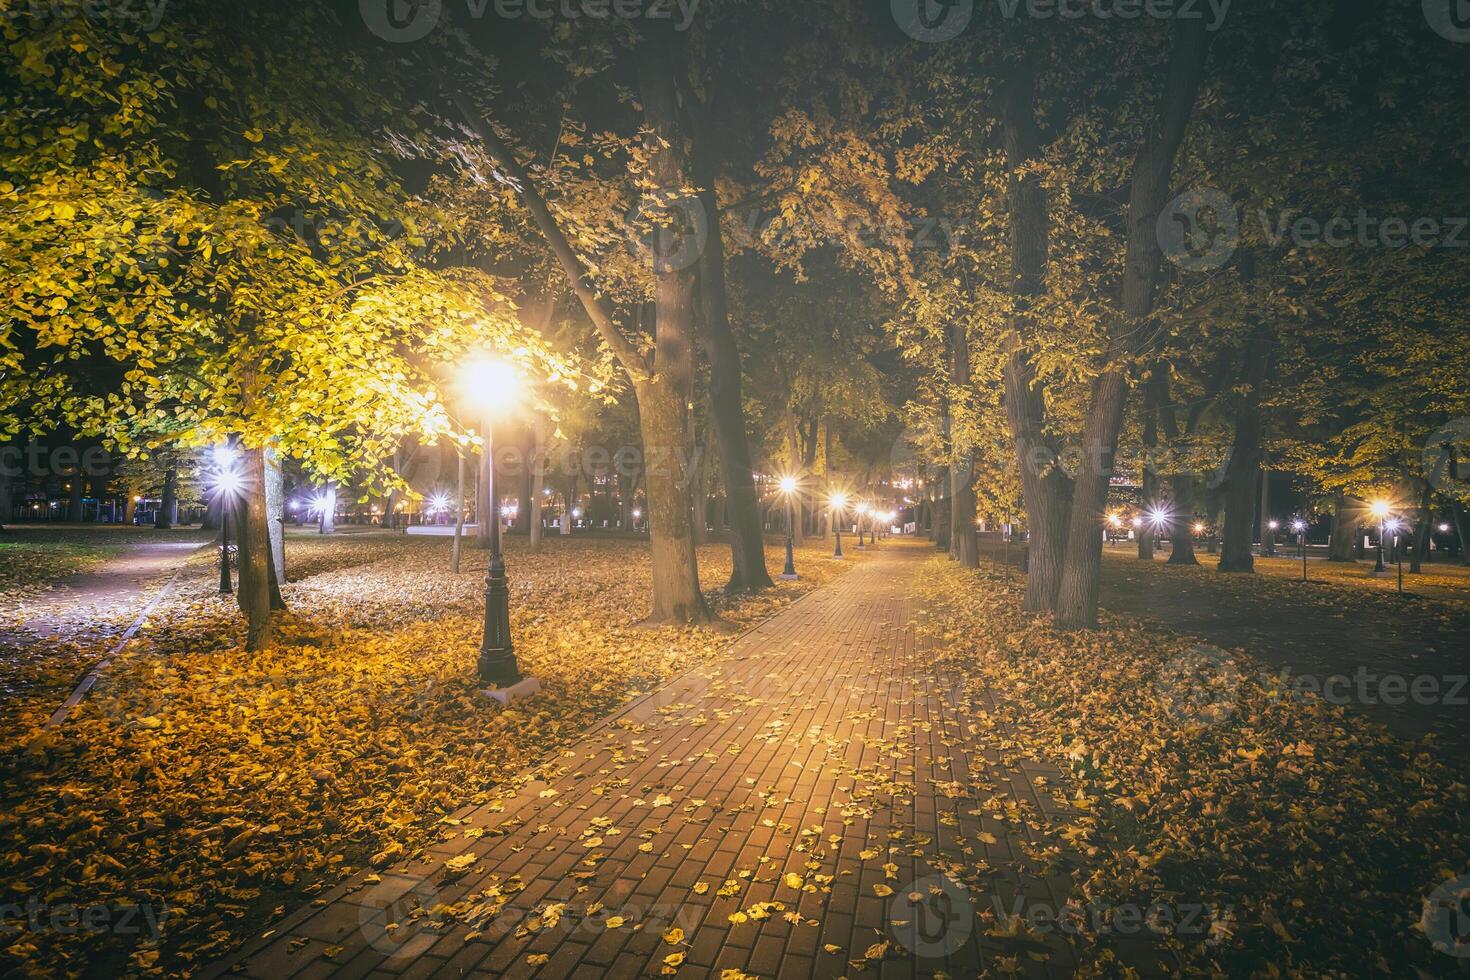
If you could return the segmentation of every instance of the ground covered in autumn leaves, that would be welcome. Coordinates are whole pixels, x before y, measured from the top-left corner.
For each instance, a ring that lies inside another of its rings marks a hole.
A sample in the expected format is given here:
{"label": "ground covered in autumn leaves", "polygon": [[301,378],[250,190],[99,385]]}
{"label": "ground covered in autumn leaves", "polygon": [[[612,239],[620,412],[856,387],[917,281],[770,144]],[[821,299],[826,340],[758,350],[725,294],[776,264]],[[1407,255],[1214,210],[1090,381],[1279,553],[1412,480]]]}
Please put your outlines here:
{"label": "ground covered in autumn leaves", "polygon": [[643,542],[589,538],[549,540],[540,555],[510,541],[512,623],[521,665],[543,679],[545,694],[505,709],[478,696],[473,670],[479,639],[484,554],[469,550],[460,576],[447,573],[448,539],[369,534],[324,539],[292,535],[288,545],[288,605],[275,650],[246,656],[233,603],[216,595],[208,551],[197,554],[185,579],[75,715],[56,732],[40,728],[58,701],[54,687],[42,685],[9,699],[0,718],[4,795],[0,812],[0,875],[18,908],[36,910],[41,924],[5,934],[0,965],[41,975],[134,968],[178,972],[231,948],[274,909],[295,904],[370,863],[427,841],[438,819],[523,775],[530,762],[574,738],[613,709],[720,651],[738,631],[821,583],[840,568],[819,541],[798,555],[803,578],[752,600],[728,601],[717,593],[730,572],[727,547],[701,549],[701,579],[726,624],[725,630],[645,629],[635,623],[647,606],[648,556]]}
{"label": "ground covered in autumn leaves", "polygon": [[[1100,630],[1065,635],[1019,610],[1020,577],[1010,583],[936,559],[916,587],[920,626],[941,651],[934,666],[970,695],[995,705],[996,721],[1031,751],[1043,753],[1067,772],[1071,802],[1085,817],[1055,831],[1073,843],[1067,858],[1084,908],[1146,908],[1161,900],[1231,910],[1203,942],[1170,941],[1185,971],[1226,975],[1328,974],[1443,975],[1458,962],[1432,945],[1458,938],[1422,927],[1426,896],[1457,878],[1470,889],[1470,811],[1462,759],[1447,757],[1434,743],[1400,739],[1352,709],[1277,682],[1278,673],[1243,650],[1210,646],[1129,616],[1105,615]],[[1103,947],[1085,937],[1076,945],[1085,963]]]}

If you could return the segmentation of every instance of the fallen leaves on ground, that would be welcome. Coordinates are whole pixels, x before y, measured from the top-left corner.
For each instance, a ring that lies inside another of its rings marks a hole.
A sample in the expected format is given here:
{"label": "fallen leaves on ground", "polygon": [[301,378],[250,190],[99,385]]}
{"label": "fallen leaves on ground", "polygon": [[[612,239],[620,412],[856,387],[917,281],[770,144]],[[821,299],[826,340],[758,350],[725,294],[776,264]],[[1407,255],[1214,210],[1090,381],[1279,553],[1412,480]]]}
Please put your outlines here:
{"label": "fallen leaves on ground", "polygon": [[[1099,629],[1068,634],[1019,609],[1019,587],[937,559],[915,585],[919,630],[934,646],[934,670],[960,680],[979,727],[1050,758],[1068,774],[1066,801],[1082,816],[1049,823],[1068,843],[1065,853],[1080,901],[1100,909],[1191,903],[1210,909],[1208,930],[1192,937],[1159,933],[1184,971],[1233,975],[1407,973],[1415,963],[1430,974],[1449,965],[1416,931],[1426,895],[1444,880],[1470,871],[1470,815],[1463,769],[1428,742],[1404,742],[1351,710],[1272,687],[1269,673],[1237,651],[1226,654],[1234,671],[1204,670],[1181,689],[1171,673],[1196,645],[1189,638],[1105,614]],[[1108,938],[1085,923],[1072,942],[1085,971],[1116,970]],[[1290,587],[1267,580],[1247,586],[1265,591]]]}
{"label": "fallen leaves on ground", "polygon": [[[217,596],[207,555],[64,727],[46,734],[38,729],[55,704],[39,696],[24,704],[3,736],[4,797],[0,815],[0,872],[11,895],[52,908],[149,908],[159,920],[156,930],[25,930],[6,936],[0,959],[11,970],[54,975],[92,971],[186,972],[226,952],[270,919],[368,866],[403,861],[458,833],[444,818],[532,777],[532,767],[618,707],[718,653],[734,639],[734,631],[639,627],[635,621],[648,604],[647,543],[604,539],[551,540],[535,555],[516,540],[508,544],[513,628],[520,665],[543,680],[544,694],[503,708],[479,695],[474,671],[479,639],[484,555],[469,549],[461,575],[447,573],[448,540],[377,534],[336,538],[289,537],[287,599],[291,609],[270,652],[245,654],[233,599]],[[764,618],[839,570],[817,544],[801,553],[803,579],[750,599],[728,600],[716,591],[730,575],[728,547],[701,548],[701,581],[725,623],[736,627]]]}

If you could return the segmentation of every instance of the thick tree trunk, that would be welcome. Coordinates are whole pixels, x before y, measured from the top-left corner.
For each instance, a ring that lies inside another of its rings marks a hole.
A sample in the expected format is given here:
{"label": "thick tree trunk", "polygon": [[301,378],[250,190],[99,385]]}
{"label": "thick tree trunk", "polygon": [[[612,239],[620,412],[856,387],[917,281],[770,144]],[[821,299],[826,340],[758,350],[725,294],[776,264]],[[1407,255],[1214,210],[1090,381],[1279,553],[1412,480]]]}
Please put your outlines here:
{"label": "thick tree trunk", "polygon": [[1107,370],[1094,384],[1082,446],[1084,461],[1075,485],[1061,584],[1057,595],[1055,623],[1063,629],[1088,628],[1096,624],[1098,587],[1102,553],[1102,531],[1107,495],[1128,392],[1128,381],[1121,370]]}
{"label": "thick tree trunk", "polygon": [[[653,566],[653,604],[646,623],[698,623],[711,619],[699,587],[695,546],[693,538],[688,474],[682,471],[678,455],[666,447],[680,447],[688,445],[687,417],[680,389],[673,391],[667,381],[643,383],[639,396],[640,422],[645,447],[660,447],[649,452],[645,478],[649,508],[648,520]],[[677,313],[673,298],[666,296],[659,316]],[[674,343],[674,331],[660,329],[660,347]],[[675,284],[660,284],[660,289],[677,288]]]}
{"label": "thick tree trunk", "polygon": [[532,552],[540,550],[543,534],[543,503],[548,452],[548,436],[546,430],[546,420],[539,414],[533,424],[534,444],[529,463],[531,474],[529,528],[529,546]]}
{"label": "thick tree trunk", "polygon": [[[279,587],[286,585],[284,542],[284,482],[282,469],[277,455],[274,450],[267,448],[264,452],[266,505],[269,518],[268,531],[270,540],[272,565],[274,573],[273,601],[279,599]],[[284,608],[284,602],[277,608]]]}
{"label": "thick tree trunk", "polygon": [[236,508],[239,549],[239,576],[238,601],[247,621],[246,649],[251,652],[269,648],[272,638],[271,549],[266,491],[267,471],[264,448],[244,449],[242,456],[243,505]]}
{"label": "thick tree trunk", "polygon": [[1260,500],[1258,514],[1259,525],[1258,532],[1260,543],[1260,552],[1262,556],[1274,556],[1276,551],[1275,546],[1275,536],[1269,525],[1271,520],[1270,485],[1270,478],[1271,470],[1267,467],[1263,467],[1260,480]]}
{"label": "thick tree trunk", "polygon": [[319,534],[324,535],[333,534],[335,530],[335,516],[337,492],[337,483],[331,482],[325,486],[323,492],[322,509],[319,521]]}
{"label": "thick tree trunk", "polygon": [[1187,474],[1176,474],[1171,479],[1174,497],[1172,510],[1174,515],[1171,531],[1171,552],[1167,564],[1174,565],[1199,565],[1194,546],[1192,522],[1194,517],[1194,478]]}
{"label": "thick tree trunk", "polygon": [[709,118],[696,99],[686,96],[686,103],[694,107],[695,128],[692,159],[699,200],[707,220],[708,236],[697,266],[701,310],[700,335],[710,369],[708,398],[725,495],[724,516],[729,528],[733,571],[726,587],[727,592],[759,591],[774,585],[765,564],[763,535],[744,414],[740,355],[729,323],[721,215],[715,191],[715,166],[711,151]]}
{"label": "thick tree trunk", "polygon": [[83,500],[84,494],[82,473],[79,468],[72,476],[69,486],[69,492],[67,520],[72,523],[81,523],[83,519]]}
{"label": "thick tree trunk", "polygon": [[456,460],[455,527],[452,547],[450,569],[454,575],[460,572],[464,532],[465,514],[464,500],[465,496],[465,481],[466,463],[464,450],[462,446],[456,453]]}
{"label": "thick tree trunk", "polygon": [[1225,572],[1251,573],[1254,569],[1251,541],[1255,515],[1257,482],[1261,477],[1263,419],[1260,407],[1272,348],[1272,334],[1264,324],[1257,324],[1248,342],[1242,375],[1249,388],[1238,406],[1225,495],[1225,513],[1223,542],[1219,570]]}
{"label": "thick tree trunk", "polygon": [[[1140,350],[1137,338],[1150,336],[1146,326],[1153,313],[1155,286],[1162,255],[1155,225],[1170,190],[1170,175],[1201,80],[1208,37],[1202,19],[1179,20],[1163,82],[1159,112],[1140,145],[1133,166],[1127,221],[1127,237],[1120,316],[1110,330],[1111,356]],[[1062,628],[1086,628],[1095,624],[1102,544],[1102,522],[1128,390],[1128,381],[1121,363],[1106,367],[1094,386],[1083,438],[1084,462],[1074,489],[1061,584],[1058,592],[1055,621]]]}
{"label": "thick tree trunk", "polygon": [[[976,523],[976,495],[973,487],[974,471],[973,447],[967,439],[961,439],[959,444],[952,446],[954,465],[952,470],[951,557],[970,568],[979,568],[978,541]],[[949,325],[950,359],[950,379],[953,386],[964,396],[971,386],[971,370],[968,332],[963,324],[956,322]]]}
{"label": "thick tree trunk", "polygon": [[[801,471],[802,452],[798,433],[798,426],[794,410],[788,409],[785,422],[791,475],[798,475]],[[799,547],[805,542],[801,520],[793,521],[792,536],[794,544]],[[780,504],[784,513],[785,503],[783,498]],[[783,529],[785,519],[783,515]]]}
{"label": "thick tree trunk", "polygon": [[1011,346],[1004,370],[1005,405],[1009,428],[1016,449],[1030,537],[1027,585],[1023,609],[1033,612],[1053,610],[1062,573],[1065,525],[1070,495],[1069,480],[1057,464],[1056,446],[1045,431],[1046,400],[1025,346],[1032,333],[1029,309],[1045,291],[1045,275],[1049,260],[1049,220],[1041,173],[1030,166],[1042,156],[1040,131],[1035,119],[1035,68],[1027,56],[1005,88],[1003,103],[1003,134],[1009,175],[1008,192],[1010,225],[1012,310],[1007,323]]}
{"label": "thick tree trunk", "polygon": [[[1160,495],[1160,482],[1157,470],[1158,430],[1158,412],[1161,402],[1156,378],[1151,378],[1144,386],[1144,395],[1142,425],[1143,437],[1143,468],[1141,484],[1142,504],[1146,512],[1158,506]],[[1155,535],[1154,523],[1145,514],[1145,521],[1140,526],[1137,538],[1137,557],[1141,560],[1154,561]]]}
{"label": "thick tree trunk", "polygon": [[530,534],[533,506],[532,502],[535,492],[534,459],[540,443],[533,430],[530,436],[530,444],[527,452],[522,453],[520,471],[518,475],[518,496],[513,528],[516,534]]}
{"label": "thick tree trunk", "polygon": [[[654,576],[653,605],[649,622],[701,623],[711,618],[699,586],[693,533],[689,473],[683,471],[682,459],[691,445],[688,405],[693,383],[694,272],[686,264],[673,260],[679,253],[681,231],[667,225],[656,233],[660,243],[655,262],[655,324],[654,369],[650,377],[638,384],[640,419],[646,454],[652,446],[665,455],[665,465],[645,467]],[[655,28],[635,52],[645,119],[651,130],[647,146],[653,178],[670,194],[690,184],[675,88],[671,32]]]}
{"label": "thick tree trunk", "polygon": [[156,515],[154,525],[156,529],[171,529],[178,520],[177,467],[167,467],[165,474],[159,510]]}
{"label": "thick tree trunk", "polygon": [[1457,536],[1459,540],[1461,563],[1466,566],[1470,566],[1470,538],[1466,536],[1470,531],[1470,521],[1467,517],[1464,505],[1457,501],[1453,501],[1451,506]]}
{"label": "thick tree trunk", "polygon": [[1358,509],[1349,504],[1349,499],[1344,493],[1337,493],[1334,497],[1332,524],[1330,531],[1328,560],[1332,562],[1355,562],[1353,547],[1357,524],[1356,516]]}
{"label": "thick tree trunk", "polygon": [[1411,574],[1421,574],[1424,557],[1428,551],[1433,515],[1432,511],[1433,497],[1433,489],[1427,485],[1423,489],[1412,540],[1413,548],[1409,570]]}

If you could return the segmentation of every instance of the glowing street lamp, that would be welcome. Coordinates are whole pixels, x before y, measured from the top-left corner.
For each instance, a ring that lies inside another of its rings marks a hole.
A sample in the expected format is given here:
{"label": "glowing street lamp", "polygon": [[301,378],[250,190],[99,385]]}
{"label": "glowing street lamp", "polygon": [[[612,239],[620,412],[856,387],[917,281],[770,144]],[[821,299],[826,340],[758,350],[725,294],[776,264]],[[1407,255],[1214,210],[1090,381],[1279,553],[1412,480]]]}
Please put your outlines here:
{"label": "glowing street lamp", "polygon": [[835,545],[833,557],[839,559],[844,558],[841,545],[841,521],[844,515],[847,502],[846,494],[839,492],[833,492],[829,498],[830,521],[834,530]]}
{"label": "glowing street lamp", "polygon": [[519,395],[520,377],[512,366],[502,361],[487,359],[479,359],[466,363],[460,370],[460,387],[465,400],[480,412],[480,429],[484,442],[482,478],[485,488],[485,499],[491,502],[491,513],[483,515],[489,522],[490,553],[485,588],[485,603],[482,642],[478,664],[479,679],[500,688],[510,688],[523,680],[514,652],[509,620],[507,576],[501,548],[500,524],[492,512],[495,498],[492,434],[493,420],[511,407]]}
{"label": "glowing street lamp", "polygon": [[780,576],[782,580],[792,581],[798,578],[794,568],[793,535],[793,500],[797,487],[797,481],[794,477],[786,476],[779,481],[779,489],[785,500],[786,522],[785,557],[785,566]]}

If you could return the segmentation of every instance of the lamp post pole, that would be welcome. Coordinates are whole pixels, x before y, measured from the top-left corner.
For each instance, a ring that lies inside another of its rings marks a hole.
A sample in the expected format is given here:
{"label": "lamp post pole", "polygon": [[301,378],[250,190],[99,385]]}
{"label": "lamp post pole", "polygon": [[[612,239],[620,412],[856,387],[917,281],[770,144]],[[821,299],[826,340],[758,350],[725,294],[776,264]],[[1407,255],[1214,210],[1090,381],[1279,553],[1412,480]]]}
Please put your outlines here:
{"label": "lamp post pole", "polygon": [[785,500],[786,533],[785,538],[785,565],[780,576],[781,580],[792,581],[799,579],[794,567],[793,536],[793,515],[792,490],[783,488]]}
{"label": "lamp post pole", "polygon": [[482,643],[479,656],[478,670],[481,681],[501,687],[511,686],[522,679],[514,653],[508,614],[508,591],[506,571],[501,549],[500,521],[495,505],[494,471],[491,426],[487,412],[482,422],[485,445],[484,477],[486,484],[487,513],[482,516],[491,522],[489,542],[490,550],[485,589],[485,607]]}
{"label": "lamp post pole", "polygon": [[830,518],[834,531],[835,544],[833,558],[843,558],[841,538],[841,519],[842,515],[840,509],[834,504]]}
{"label": "lamp post pole", "polygon": [[229,565],[229,556],[228,519],[231,501],[229,496],[222,492],[220,496],[220,512],[221,516],[220,543],[219,594],[226,595],[234,593]]}

